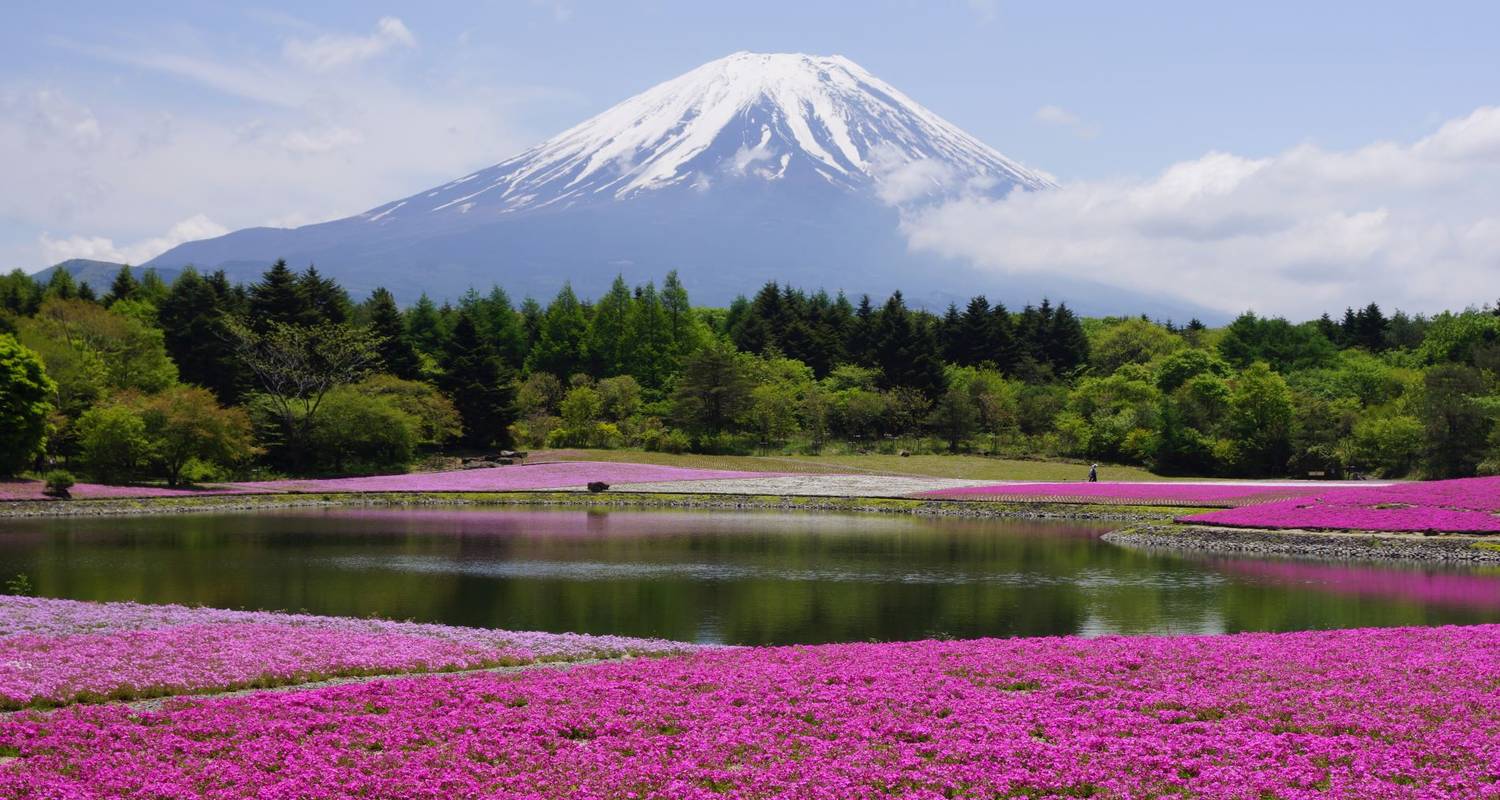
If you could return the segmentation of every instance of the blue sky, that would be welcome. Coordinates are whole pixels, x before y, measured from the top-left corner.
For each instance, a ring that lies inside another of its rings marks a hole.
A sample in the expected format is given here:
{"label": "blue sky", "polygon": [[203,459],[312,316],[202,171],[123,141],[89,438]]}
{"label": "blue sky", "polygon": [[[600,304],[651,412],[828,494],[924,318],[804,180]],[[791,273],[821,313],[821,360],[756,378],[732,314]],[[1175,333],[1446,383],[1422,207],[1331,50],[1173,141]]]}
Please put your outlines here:
{"label": "blue sky", "polygon": [[22,3],[7,7],[0,45],[0,266],[35,268],[58,256],[142,257],[177,239],[259,224],[296,224],[350,214],[502,159],[642,89],[735,50],[840,52],[1006,154],[1076,185],[1155,181],[1172,168],[1220,152],[1255,161],[1307,146],[1329,153],[1353,152],[1384,141],[1407,145],[1500,100],[1500,4],[1444,2],[1079,3],[957,2],[552,2],[377,4]]}

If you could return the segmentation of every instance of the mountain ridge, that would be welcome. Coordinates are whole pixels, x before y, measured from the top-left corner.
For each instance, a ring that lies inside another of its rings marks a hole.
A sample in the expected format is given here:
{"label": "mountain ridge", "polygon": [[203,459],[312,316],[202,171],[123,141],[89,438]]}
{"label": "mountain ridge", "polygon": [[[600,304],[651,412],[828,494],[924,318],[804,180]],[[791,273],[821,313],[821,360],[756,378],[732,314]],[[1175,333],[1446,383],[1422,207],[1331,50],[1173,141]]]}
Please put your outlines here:
{"label": "mountain ridge", "polygon": [[[151,267],[224,269],[237,279],[252,280],[277,257],[299,267],[313,264],[358,294],[383,285],[408,302],[423,292],[445,299],[495,282],[516,295],[550,296],[568,279],[583,295],[600,294],[617,274],[639,283],[674,269],[697,300],[720,305],[769,281],[875,295],[902,288],[916,305],[939,306],[980,292],[1015,303],[1048,295],[1092,312],[1124,311],[1128,294],[1060,276],[1005,278],[936,256],[912,253],[900,229],[903,211],[956,196],[1044,190],[1056,185],[1048,174],[1026,167],[959,129],[845,57],[740,52],[705,64],[638,94],[516,155],[433,188],[375,206],[354,216],[293,229],[253,228],[177,246],[147,263]],[[1187,315],[1182,307],[1156,298],[1136,297],[1130,311]]]}

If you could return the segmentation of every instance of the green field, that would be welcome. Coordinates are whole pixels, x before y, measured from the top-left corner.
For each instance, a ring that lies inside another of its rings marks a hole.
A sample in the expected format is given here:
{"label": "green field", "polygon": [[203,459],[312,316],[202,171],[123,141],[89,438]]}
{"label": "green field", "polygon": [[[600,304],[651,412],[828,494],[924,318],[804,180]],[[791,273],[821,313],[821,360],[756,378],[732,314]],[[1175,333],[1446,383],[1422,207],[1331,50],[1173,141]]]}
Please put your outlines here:
{"label": "green field", "polygon": [[[1003,459],[972,455],[915,455],[907,457],[892,455],[756,456],[674,454],[633,450],[599,450],[568,449],[531,451],[528,461],[582,460],[639,463],[707,469],[776,472],[884,474],[888,475],[993,480],[1081,481],[1087,478],[1088,465],[1068,462]],[[1140,467],[1101,465],[1099,478],[1103,481],[1167,481],[1175,479],[1156,475]]]}

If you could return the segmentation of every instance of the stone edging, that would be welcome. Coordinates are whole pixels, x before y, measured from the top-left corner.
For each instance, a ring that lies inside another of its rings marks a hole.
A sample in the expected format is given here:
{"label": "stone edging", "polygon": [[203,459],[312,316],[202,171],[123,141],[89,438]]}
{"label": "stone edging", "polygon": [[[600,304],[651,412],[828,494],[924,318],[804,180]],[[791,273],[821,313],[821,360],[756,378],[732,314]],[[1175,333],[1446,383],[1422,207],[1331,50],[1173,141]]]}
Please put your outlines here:
{"label": "stone edging", "polygon": [[1104,534],[1102,538],[1113,544],[1147,549],[1257,556],[1280,556],[1326,560],[1409,561],[1467,564],[1500,564],[1500,547],[1480,547],[1476,544],[1489,544],[1484,537],[1460,535],[1424,536],[1420,534],[1402,534],[1363,532],[1340,533],[1251,529],[1180,525],[1145,525]]}

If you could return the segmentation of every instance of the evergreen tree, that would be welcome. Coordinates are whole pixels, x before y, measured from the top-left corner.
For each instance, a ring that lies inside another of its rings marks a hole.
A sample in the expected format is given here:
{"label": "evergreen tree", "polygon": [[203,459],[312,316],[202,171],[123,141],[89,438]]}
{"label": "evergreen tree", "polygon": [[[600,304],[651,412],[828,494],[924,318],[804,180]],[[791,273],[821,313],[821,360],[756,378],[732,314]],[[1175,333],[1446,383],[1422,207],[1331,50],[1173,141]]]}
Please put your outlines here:
{"label": "evergreen tree", "polygon": [[539,339],[541,327],[541,323],[544,313],[543,309],[535,299],[528,297],[523,300],[519,312],[523,334],[524,348],[528,358],[531,350]]}
{"label": "evergreen tree", "polygon": [[704,333],[695,316],[687,291],[680,281],[677,273],[674,269],[667,274],[661,292],[662,305],[667,321],[674,359],[679,361],[687,355],[697,349],[703,342]]}
{"label": "evergreen tree", "polygon": [[377,287],[366,302],[370,328],[380,339],[378,346],[385,372],[410,380],[419,379],[421,372],[421,360],[407,333],[403,318],[392,294],[383,287]]}
{"label": "evergreen tree", "polygon": [[141,300],[154,306],[158,304],[167,295],[169,288],[154,268],[149,268],[143,271],[140,285],[137,290],[135,299]]}
{"label": "evergreen tree", "polygon": [[231,404],[239,399],[243,376],[225,320],[227,316],[225,290],[227,282],[222,273],[216,273],[215,280],[205,280],[190,266],[182,272],[159,304],[157,316],[164,335],[165,348],[178,369],[181,381],[209,389],[222,403]]}
{"label": "evergreen tree", "polygon": [[998,320],[994,313],[1004,307],[992,309],[985,295],[977,295],[970,300],[957,324],[957,334],[951,361],[964,366],[977,366],[986,362],[991,362],[999,365],[1001,359],[997,351],[998,335]]}
{"label": "evergreen tree", "polygon": [[77,286],[72,274],[65,268],[58,267],[53,270],[45,287],[43,294],[44,298],[56,298],[65,300],[77,298]]}
{"label": "evergreen tree", "polygon": [[679,363],[673,352],[666,310],[653,283],[649,282],[638,293],[627,321],[627,335],[631,343],[629,371],[647,390],[659,390],[665,387],[671,376],[675,374]]}
{"label": "evergreen tree", "polygon": [[89,302],[98,302],[98,297],[92,287],[86,280],[79,285],[77,298]]}
{"label": "evergreen tree", "polygon": [[1080,320],[1065,304],[1059,305],[1051,320],[1051,326],[1045,350],[1049,362],[1058,375],[1071,375],[1089,363],[1089,342]]}
{"label": "evergreen tree", "polygon": [[595,305],[588,329],[587,351],[590,359],[591,373],[597,377],[612,377],[625,374],[631,365],[631,342],[628,335],[628,327],[633,305],[633,300],[629,289],[622,276],[617,274],[609,290]]}
{"label": "evergreen tree", "polygon": [[43,287],[37,284],[33,277],[18,268],[7,275],[0,277],[0,311],[7,311],[17,316],[31,316],[41,304],[43,293]]}
{"label": "evergreen tree", "polygon": [[307,270],[298,277],[297,285],[306,307],[306,324],[332,323],[339,324],[350,321],[352,314],[352,304],[346,291],[333,279],[323,277],[314,266],[309,266]]}
{"label": "evergreen tree", "polygon": [[308,304],[297,277],[282,259],[278,259],[249,290],[249,323],[254,331],[265,332],[275,323],[297,325],[307,324],[310,316]]}
{"label": "evergreen tree", "polygon": [[877,366],[875,347],[875,329],[876,315],[869,294],[861,295],[848,328],[848,333],[844,349],[850,360],[859,366],[873,367]]}
{"label": "evergreen tree", "polygon": [[914,389],[930,399],[940,396],[946,386],[940,350],[934,329],[906,308],[901,292],[896,291],[888,300],[875,319],[873,339],[875,364],[882,372],[882,387],[887,389],[901,387]]}
{"label": "evergreen tree", "polygon": [[441,364],[443,371],[440,387],[458,409],[463,425],[463,441],[473,447],[488,447],[508,442],[508,427],[514,420],[514,374],[502,362],[494,346],[480,336],[474,318],[468,312],[459,312],[451,335],[446,342]]}
{"label": "evergreen tree", "polygon": [[107,304],[111,304],[116,301],[131,299],[137,292],[140,286],[134,275],[131,267],[125,264],[117,273],[113,281],[109,292],[105,299]]}
{"label": "evergreen tree", "polygon": [[405,312],[405,327],[412,345],[421,352],[431,356],[436,357],[443,351],[444,337],[436,305],[427,294],[423,293],[414,305]]}
{"label": "evergreen tree", "polygon": [[960,313],[955,303],[950,302],[938,327],[938,336],[941,351],[946,362],[956,364],[965,364],[970,362],[963,361],[963,331],[962,327],[963,317]]}
{"label": "evergreen tree", "polygon": [[523,364],[529,348],[529,344],[523,318],[515,309],[508,294],[499,285],[494,285],[480,304],[483,314],[481,322],[481,331],[495,342],[497,351],[506,364],[516,368]]}
{"label": "evergreen tree", "polygon": [[766,283],[750,302],[742,314],[730,324],[728,332],[732,341],[742,351],[758,354],[764,354],[772,350],[782,350],[780,338],[788,323],[781,287],[775,281]]}
{"label": "evergreen tree", "polygon": [[586,370],[589,366],[587,344],[589,325],[588,313],[574,293],[570,284],[566,283],[543,313],[537,341],[528,356],[527,370],[547,372],[563,378]]}

